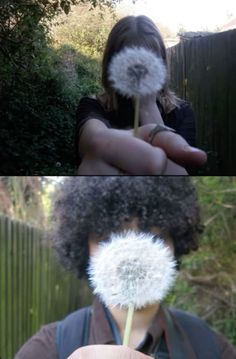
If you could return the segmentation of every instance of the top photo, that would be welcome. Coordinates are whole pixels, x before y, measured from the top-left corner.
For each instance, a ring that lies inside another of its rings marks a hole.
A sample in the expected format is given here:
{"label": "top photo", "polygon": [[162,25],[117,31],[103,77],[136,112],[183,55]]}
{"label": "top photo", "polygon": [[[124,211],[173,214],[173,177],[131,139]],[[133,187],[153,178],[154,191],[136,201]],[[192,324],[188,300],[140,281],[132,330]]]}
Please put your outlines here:
{"label": "top photo", "polygon": [[155,0],[38,0],[15,1],[4,0],[0,6],[0,175],[15,176],[128,175],[172,175],[219,176],[236,175],[236,65],[236,11],[235,0],[226,0],[222,2],[184,0],[159,2]]}

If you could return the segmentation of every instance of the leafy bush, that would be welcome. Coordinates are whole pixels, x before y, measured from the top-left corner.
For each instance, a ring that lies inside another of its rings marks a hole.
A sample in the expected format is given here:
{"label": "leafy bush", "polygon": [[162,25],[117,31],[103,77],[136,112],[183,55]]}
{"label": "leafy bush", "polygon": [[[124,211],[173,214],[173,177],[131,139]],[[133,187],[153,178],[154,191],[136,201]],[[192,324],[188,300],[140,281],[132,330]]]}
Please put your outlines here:
{"label": "leafy bush", "polygon": [[[74,143],[75,115],[76,106],[81,96],[97,92],[99,88],[98,62],[81,54],[78,49],[61,43],[57,48],[53,47],[49,32],[49,25],[53,18],[62,10],[67,13],[70,5],[79,1],[58,1],[54,2],[38,0],[30,3],[16,1],[10,5],[9,0],[0,6],[0,36],[1,40],[0,53],[0,74],[1,78],[0,87],[0,93],[1,105],[0,109],[1,125],[0,137],[1,149],[1,173],[9,175],[18,174],[42,174],[63,175],[74,174],[75,168]],[[110,5],[114,5],[115,1],[102,1],[100,5],[106,2]],[[87,2],[97,5],[97,1]]]}
{"label": "leafy bush", "polygon": [[88,4],[82,4],[75,7],[69,17],[64,14],[59,16],[57,19],[56,26],[52,26],[51,32],[56,46],[57,45],[68,44],[81,53],[92,58],[101,59],[101,55],[103,52],[108,35],[113,26],[118,19],[118,15],[108,7],[104,7],[102,10],[98,8],[91,10]]}
{"label": "leafy bush", "polygon": [[207,321],[212,327],[221,332],[236,346],[236,331],[235,327],[236,315],[236,289],[235,285],[236,269],[235,257],[236,253],[235,235],[236,229],[236,179],[232,177],[195,177],[194,181],[197,187],[203,214],[203,221],[205,225],[205,230],[201,238],[199,250],[183,259],[182,268],[175,288],[168,299],[168,303],[172,305],[197,314]]}
{"label": "leafy bush", "polygon": [[36,65],[28,72],[22,71],[15,77],[14,81],[5,84],[2,96],[0,141],[4,149],[2,153],[1,174],[65,174],[73,174],[75,170],[75,157],[73,152],[74,146],[75,115],[76,107],[80,97],[88,93],[97,92],[98,87],[97,80],[96,63],[76,53],[75,68],[80,78],[71,83],[63,72],[62,62],[64,55],[75,51],[67,47],[54,51],[47,49],[48,59],[44,58],[44,65],[38,66]]}

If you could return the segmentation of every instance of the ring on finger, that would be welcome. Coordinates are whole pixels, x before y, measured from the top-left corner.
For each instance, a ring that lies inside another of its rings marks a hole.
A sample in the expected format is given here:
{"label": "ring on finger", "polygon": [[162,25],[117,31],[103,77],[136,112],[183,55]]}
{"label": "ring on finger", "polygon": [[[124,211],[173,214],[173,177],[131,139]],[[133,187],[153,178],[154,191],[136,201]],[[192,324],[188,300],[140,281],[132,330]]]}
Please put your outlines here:
{"label": "ring on finger", "polygon": [[163,131],[176,132],[174,129],[163,124],[157,124],[150,132],[148,136],[148,141],[152,146],[152,143],[155,137],[158,133]]}

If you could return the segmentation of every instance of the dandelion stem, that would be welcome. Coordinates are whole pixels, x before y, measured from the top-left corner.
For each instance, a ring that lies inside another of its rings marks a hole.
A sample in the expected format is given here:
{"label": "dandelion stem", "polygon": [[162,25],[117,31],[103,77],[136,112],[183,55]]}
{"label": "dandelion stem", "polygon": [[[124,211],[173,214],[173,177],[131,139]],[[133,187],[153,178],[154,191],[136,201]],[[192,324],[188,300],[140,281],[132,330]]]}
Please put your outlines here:
{"label": "dandelion stem", "polygon": [[134,137],[137,137],[138,132],[139,120],[139,114],[140,100],[140,96],[136,96],[135,99],[135,111],[134,128]]}
{"label": "dandelion stem", "polygon": [[132,324],[134,311],[134,305],[129,305],[128,310],[126,322],[125,328],[123,341],[123,345],[124,345],[128,346],[129,344],[130,337],[131,333]]}

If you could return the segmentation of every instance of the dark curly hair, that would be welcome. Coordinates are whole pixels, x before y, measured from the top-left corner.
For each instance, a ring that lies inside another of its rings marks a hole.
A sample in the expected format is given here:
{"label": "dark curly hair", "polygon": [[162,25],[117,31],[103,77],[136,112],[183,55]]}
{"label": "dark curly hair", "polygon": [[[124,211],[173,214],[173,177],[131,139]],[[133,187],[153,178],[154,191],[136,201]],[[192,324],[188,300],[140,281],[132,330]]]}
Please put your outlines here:
{"label": "dark curly hair", "polygon": [[147,231],[152,227],[156,226],[162,230],[167,231],[173,239],[176,259],[198,248],[197,235],[202,229],[200,222],[200,212],[195,189],[189,177],[167,177],[155,176],[151,177],[119,176],[99,176],[83,177],[67,177],[62,184],[55,199],[53,213],[53,228],[51,237],[55,248],[63,265],[67,268],[75,271],[78,277],[87,277],[86,272],[89,257],[88,242],[89,235],[103,236],[120,230],[125,222],[137,218],[140,230]]}

